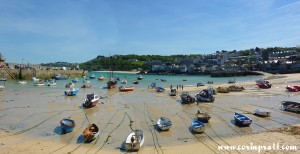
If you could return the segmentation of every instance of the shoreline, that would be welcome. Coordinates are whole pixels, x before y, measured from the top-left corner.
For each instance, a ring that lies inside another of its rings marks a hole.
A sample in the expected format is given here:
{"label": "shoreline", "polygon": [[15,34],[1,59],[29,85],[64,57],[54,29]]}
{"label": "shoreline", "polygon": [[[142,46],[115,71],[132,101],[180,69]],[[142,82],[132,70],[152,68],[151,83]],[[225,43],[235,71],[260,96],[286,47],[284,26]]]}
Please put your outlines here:
{"label": "shoreline", "polygon": [[[96,89],[82,89],[78,95],[73,97],[64,97],[61,91],[53,90],[46,92],[42,90],[32,92],[25,89],[15,89],[10,92],[0,92],[1,97],[0,102],[1,109],[0,114],[0,153],[120,153],[124,153],[119,148],[130,131],[129,123],[134,128],[144,129],[145,137],[145,143],[139,152],[147,154],[158,153],[228,153],[252,153],[256,150],[245,151],[229,150],[222,151],[218,150],[218,146],[227,146],[250,145],[269,145],[273,143],[279,143],[285,145],[296,145],[300,147],[298,142],[300,138],[300,115],[295,113],[282,111],[277,104],[281,99],[298,100],[300,96],[296,93],[285,92],[286,84],[300,84],[298,74],[290,74],[288,75],[263,75],[273,85],[271,89],[258,89],[253,82],[237,82],[237,86],[245,86],[245,92],[231,92],[227,94],[217,93],[215,103],[204,103],[185,105],[180,104],[180,98],[167,96],[169,89],[162,93],[157,93],[153,90],[147,90],[147,88],[137,88],[134,92],[121,93],[116,90]],[[189,131],[190,121],[198,110],[209,112],[212,117],[203,134],[194,134]],[[98,139],[89,144],[84,144],[80,142],[81,133],[88,123],[96,123],[100,128],[100,135]],[[110,99],[102,99],[93,109],[80,109],[85,94],[94,91],[101,96],[107,95]],[[253,120],[253,124],[243,128],[235,126],[232,121],[234,112],[247,112]],[[59,120],[68,116],[75,120],[77,125],[74,131],[64,135],[60,135]],[[154,126],[159,116],[169,117],[172,121],[173,125],[170,131],[164,132],[157,131]],[[263,118],[252,115],[253,107],[258,107],[272,111],[271,117]],[[199,87],[184,87],[184,91],[197,92],[207,86]],[[263,153],[281,153],[285,151],[262,150]],[[226,83],[222,84],[211,84],[215,87],[233,85]],[[298,153],[292,151],[286,153]]]}

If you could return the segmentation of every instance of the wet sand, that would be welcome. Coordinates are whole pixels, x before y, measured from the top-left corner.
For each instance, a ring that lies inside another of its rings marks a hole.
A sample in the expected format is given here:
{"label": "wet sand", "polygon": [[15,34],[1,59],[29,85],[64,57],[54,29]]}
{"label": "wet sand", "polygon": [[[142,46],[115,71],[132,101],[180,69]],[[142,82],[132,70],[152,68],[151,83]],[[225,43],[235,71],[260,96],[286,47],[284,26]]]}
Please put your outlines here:
{"label": "wet sand", "polygon": [[[80,89],[79,94],[72,97],[63,95],[64,88],[59,91],[48,91],[42,90],[34,92],[23,89],[8,90],[0,92],[0,153],[116,153],[127,153],[119,149],[127,136],[131,132],[131,128],[143,130],[145,135],[145,143],[138,153],[257,153],[256,151],[218,150],[219,145],[248,145],[252,143],[256,145],[267,145],[275,143],[290,145],[299,145],[300,133],[300,114],[283,111],[279,103],[284,100],[299,101],[300,93],[286,92],[285,87],[289,84],[299,84],[298,80],[299,74],[290,74],[288,75],[265,75],[274,86],[270,89],[258,89],[253,82],[236,83],[236,85],[244,86],[246,90],[242,92],[233,92],[226,94],[217,94],[214,103],[205,103],[182,105],[179,96],[172,97],[168,96],[169,89],[163,93],[157,93],[151,89],[136,89],[132,92],[119,92],[115,89],[111,90],[98,88],[88,89]],[[203,134],[195,134],[191,132],[190,127],[191,122],[197,110],[210,113],[211,118]],[[88,144],[83,142],[81,134],[89,123],[96,123],[100,129],[100,137]],[[89,109],[82,109],[81,105],[87,93],[94,93],[107,98],[100,99],[96,107]],[[254,120],[249,127],[239,127],[235,125],[233,116],[234,112],[244,113]],[[77,122],[73,132],[66,134],[61,134],[59,120],[69,117]],[[172,120],[173,125],[170,131],[162,132],[157,129],[155,125],[160,116],[165,116]],[[254,108],[266,109],[272,112],[270,117],[263,118],[253,115]],[[184,87],[184,91],[189,91],[192,95],[205,87]],[[266,150],[262,153],[296,153],[300,151],[271,151]],[[213,87],[228,86],[228,84],[212,85]],[[295,131],[288,130],[293,127]]]}

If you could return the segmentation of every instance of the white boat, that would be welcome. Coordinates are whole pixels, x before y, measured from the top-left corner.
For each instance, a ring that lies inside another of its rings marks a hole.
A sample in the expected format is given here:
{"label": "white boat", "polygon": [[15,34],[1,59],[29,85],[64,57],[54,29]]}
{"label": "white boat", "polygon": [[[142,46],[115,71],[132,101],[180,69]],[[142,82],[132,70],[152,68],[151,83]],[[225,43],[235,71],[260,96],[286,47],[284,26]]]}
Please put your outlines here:
{"label": "white boat", "polygon": [[16,81],[17,84],[26,84],[28,82],[24,81]]}
{"label": "white boat", "polygon": [[122,84],[126,84],[127,82],[127,80],[122,80],[121,82]]}
{"label": "white boat", "polygon": [[138,151],[142,146],[144,142],[144,134],[142,130],[135,130],[129,134],[126,139],[125,144],[125,150],[130,151]]}
{"label": "white boat", "polygon": [[170,129],[172,125],[172,124],[171,120],[165,117],[160,117],[157,122],[157,127],[163,131],[166,131]]}
{"label": "white boat", "polygon": [[39,79],[34,76],[35,77],[32,77],[33,82],[39,82]]}
{"label": "white boat", "polygon": [[2,86],[1,84],[0,86],[0,90],[4,90],[5,88],[5,80],[0,80],[0,82],[3,82]]}
{"label": "white boat", "polygon": [[37,83],[35,83],[34,86],[45,86],[45,83],[41,82]]}
{"label": "white boat", "polygon": [[272,112],[261,109],[255,109],[254,112],[255,110],[255,115],[262,116],[266,116],[266,117],[271,115],[271,113]]}
{"label": "white boat", "polygon": [[191,127],[194,132],[199,133],[203,133],[205,130],[205,124],[201,122],[198,118],[194,118],[191,124]]}
{"label": "white boat", "polygon": [[50,86],[48,87],[52,86],[56,86],[58,84],[54,81],[56,80],[52,80],[46,84],[48,85],[46,86]]}

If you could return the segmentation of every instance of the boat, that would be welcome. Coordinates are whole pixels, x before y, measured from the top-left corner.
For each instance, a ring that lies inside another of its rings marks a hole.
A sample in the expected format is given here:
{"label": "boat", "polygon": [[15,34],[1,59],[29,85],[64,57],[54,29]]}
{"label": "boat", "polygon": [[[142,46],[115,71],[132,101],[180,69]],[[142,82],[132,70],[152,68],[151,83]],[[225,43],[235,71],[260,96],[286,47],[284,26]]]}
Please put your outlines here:
{"label": "boat", "polygon": [[94,140],[99,134],[99,129],[97,125],[95,124],[90,124],[90,126],[89,124],[87,128],[85,128],[85,130],[83,132],[83,136],[85,140],[83,141],[88,142],[90,142]]}
{"label": "boat", "polygon": [[90,83],[91,81],[90,80],[85,78],[83,81],[83,83]]}
{"label": "boat", "polygon": [[97,77],[93,74],[88,78],[93,79],[95,79]]}
{"label": "boat", "polygon": [[164,79],[161,79],[161,82],[166,82],[168,80]]}
{"label": "boat", "polygon": [[205,124],[201,122],[198,118],[194,118],[192,121],[191,126],[193,132],[198,133],[203,133],[205,130]]}
{"label": "boat", "polygon": [[187,81],[187,79],[182,79],[182,81]]}
{"label": "boat", "polygon": [[195,102],[195,98],[190,95],[189,94],[188,92],[184,92],[180,95],[182,103],[182,104],[186,104],[193,103]]}
{"label": "boat", "polygon": [[213,84],[213,81],[207,81],[207,84]]}
{"label": "boat", "polygon": [[150,88],[153,88],[151,89],[156,88],[156,82],[152,82],[150,86]]}
{"label": "boat", "polygon": [[60,74],[57,74],[53,76],[52,79],[59,80],[64,80],[68,79]]}
{"label": "boat", "polygon": [[218,93],[229,93],[229,88],[225,87],[218,87],[217,90]]}
{"label": "boat", "polygon": [[106,78],[105,77],[101,75],[98,79],[98,80],[102,81],[108,79]]}
{"label": "boat", "polygon": [[134,89],[134,87],[133,86],[129,87],[120,86],[119,89],[119,91],[124,92],[129,91],[133,91]]}
{"label": "boat", "polygon": [[55,80],[53,79],[47,82],[47,86],[56,86],[57,84]]}
{"label": "boat", "polygon": [[235,122],[237,125],[244,126],[249,126],[252,122],[252,120],[248,117],[246,115],[237,113],[235,111],[234,116]]}
{"label": "boat", "polygon": [[198,84],[197,82],[197,87],[202,86],[204,86],[204,83],[199,82]]}
{"label": "boat", "polygon": [[89,84],[85,84],[80,87],[82,88],[89,88],[93,87]]}
{"label": "boat", "polygon": [[85,108],[91,108],[95,106],[96,106],[96,105],[98,102],[100,98],[98,95],[92,94],[87,94],[87,95],[83,104],[81,105]]}
{"label": "boat", "polygon": [[16,81],[17,84],[26,84],[28,82],[24,81],[18,80],[20,81]]}
{"label": "boat", "polygon": [[67,96],[73,96],[77,94],[79,90],[77,89],[69,89],[67,90],[63,93]]}
{"label": "boat", "polygon": [[157,124],[156,124],[159,129],[163,131],[166,131],[170,129],[172,125],[172,124],[171,120],[165,117],[160,117],[157,122]]}
{"label": "boat", "polygon": [[0,80],[1,84],[3,81],[3,83],[4,84],[0,85],[0,90],[4,90],[5,88],[5,84],[6,80]]}
{"label": "boat", "polygon": [[208,86],[207,90],[208,90],[213,94],[211,95],[216,95],[217,94],[217,90],[214,89],[213,86]]}
{"label": "boat", "polygon": [[39,79],[34,76],[33,78],[32,76],[32,81],[35,82],[39,82],[41,80]]}
{"label": "boat", "polygon": [[273,84],[269,83],[270,82],[262,79],[259,80],[256,80],[256,85],[260,88],[264,89],[268,89],[272,87],[272,85]]}
{"label": "boat", "polygon": [[0,78],[0,81],[7,81],[7,78]]}
{"label": "boat", "polygon": [[62,133],[65,134],[73,131],[74,127],[76,126],[75,121],[71,119],[66,118],[64,119],[63,119],[60,121]]}
{"label": "boat", "polygon": [[43,82],[37,82],[39,83],[34,83],[34,86],[45,86],[45,83]]}
{"label": "boat", "polygon": [[262,116],[266,117],[271,115],[271,113],[272,112],[261,109],[255,109],[254,111],[255,113],[254,114],[258,116]]}
{"label": "boat", "polygon": [[134,82],[133,80],[133,84],[138,84],[139,82],[135,80]]}
{"label": "boat", "polygon": [[165,90],[165,88],[161,87],[157,87],[156,90],[156,92],[164,92]]}
{"label": "boat", "polygon": [[130,133],[127,137],[125,141],[125,150],[128,151],[137,151],[141,148],[144,143],[144,134],[142,130],[134,130],[134,131]]}
{"label": "boat", "polygon": [[245,90],[243,86],[240,86],[232,85],[228,87],[229,91],[232,92],[239,92]]}
{"label": "boat", "polygon": [[300,112],[300,103],[299,102],[287,101],[282,101],[281,103],[284,110],[294,112]]}
{"label": "boat", "polygon": [[207,89],[204,89],[198,93],[195,94],[196,101],[199,102],[214,102],[215,98],[212,93],[212,91]]}
{"label": "boat", "polygon": [[127,82],[127,80],[122,80],[121,82],[122,84],[126,84]]}
{"label": "boat", "polygon": [[208,113],[204,112],[206,113],[201,113],[200,110],[198,110],[195,116],[198,120],[204,123],[207,123],[210,119],[211,117]]}
{"label": "boat", "polygon": [[286,91],[293,92],[298,92],[299,90],[298,89],[298,85],[297,87],[289,85],[287,85],[286,89],[288,90]]}
{"label": "boat", "polygon": [[142,75],[139,75],[137,78],[137,80],[142,80],[143,79]]}
{"label": "boat", "polygon": [[177,90],[175,89],[171,89],[170,93],[168,94],[171,96],[176,96],[177,94]]}
{"label": "boat", "polygon": [[112,70],[110,61],[109,60],[110,66],[110,77],[108,83],[107,81],[107,85],[108,89],[112,89],[116,87],[117,85],[118,80],[117,79],[113,77],[113,71]]}
{"label": "boat", "polygon": [[76,83],[80,81],[78,80],[80,79],[76,78],[71,81],[74,83]]}
{"label": "boat", "polygon": [[230,79],[229,81],[228,79],[228,84],[231,84],[236,83],[235,79]]}

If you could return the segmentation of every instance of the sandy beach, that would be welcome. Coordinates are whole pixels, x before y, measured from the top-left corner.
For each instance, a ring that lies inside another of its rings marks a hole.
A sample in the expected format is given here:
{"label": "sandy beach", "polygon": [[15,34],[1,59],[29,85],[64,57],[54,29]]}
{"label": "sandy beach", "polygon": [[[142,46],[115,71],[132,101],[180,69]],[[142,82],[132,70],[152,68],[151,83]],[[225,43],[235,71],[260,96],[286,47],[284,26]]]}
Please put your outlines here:
{"label": "sandy beach", "polygon": [[[59,91],[43,90],[33,92],[22,88],[10,91],[6,90],[0,92],[0,153],[79,153],[128,153],[120,148],[126,137],[131,132],[131,128],[144,130],[145,142],[142,148],[137,152],[131,153],[152,154],[179,154],[186,153],[190,154],[205,153],[258,153],[258,149],[224,149],[220,149],[220,146],[274,146],[297,146],[298,150],[261,149],[260,153],[299,153],[300,145],[300,114],[289,112],[281,110],[280,102],[285,100],[298,101],[300,97],[300,93],[287,92],[284,88],[288,85],[299,85],[299,74],[275,75],[267,74],[263,77],[273,84],[272,89],[258,89],[254,82],[240,82],[235,84],[245,88],[244,92],[232,92],[225,94],[217,93],[214,103],[198,103],[182,105],[179,95],[172,97],[168,95],[169,88],[163,93],[157,93],[153,89],[137,88],[133,92],[121,93],[116,89],[110,90],[101,88],[81,89],[78,95],[71,97],[63,95],[64,88]],[[211,119],[206,125],[205,133],[195,134],[190,130],[191,121],[198,110],[210,113]],[[93,123],[100,127],[100,136],[91,143],[83,143],[82,133],[86,126]],[[81,105],[87,93],[94,93],[103,96],[95,108],[83,109]],[[235,125],[233,116],[234,112],[243,113],[250,117],[253,121],[250,127],[239,127]],[[62,135],[59,120],[69,117],[76,121],[75,131]],[[173,123],[171,131],[160,132],[155,125],[160,116],[168,117]],[[253,114],[255,107],[271,111],[271,117],[258,117]],[[184,87],[183,91],[193,94],[208,86],[201,87]],[[227,84],[211,85],[215,88],[219,86],[230,86]]]}

